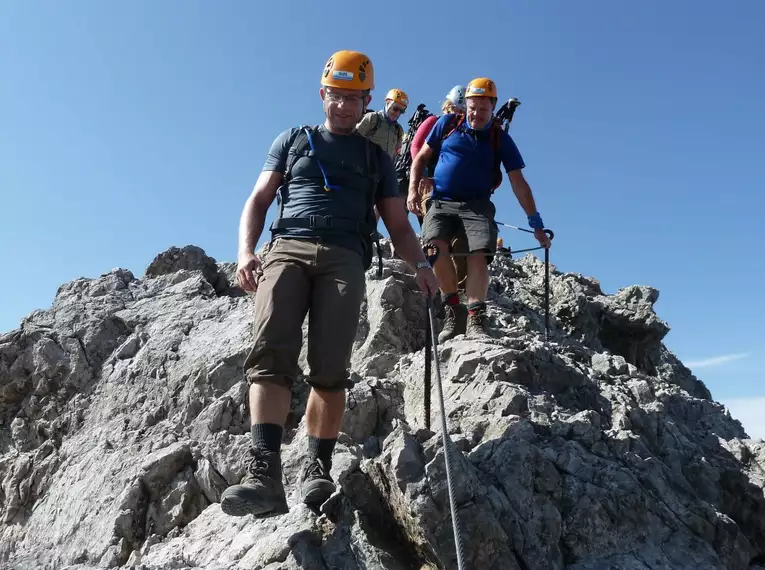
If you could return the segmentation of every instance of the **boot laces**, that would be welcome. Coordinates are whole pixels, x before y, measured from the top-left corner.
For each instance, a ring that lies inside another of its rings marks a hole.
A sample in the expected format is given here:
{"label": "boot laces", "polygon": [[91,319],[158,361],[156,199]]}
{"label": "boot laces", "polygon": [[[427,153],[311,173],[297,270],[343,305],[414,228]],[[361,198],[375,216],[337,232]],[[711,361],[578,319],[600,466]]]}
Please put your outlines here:
{"label": "boot laces", "polygon": [[270,463],[268,459],[268,451],[258,448],[250,448],[249,452],[250,456],[246,461],[245,467],[249,474],[255,477],[261,477],[268,474]]}
{"label": "boot laces", "polygon": [[309,460],[305,468],[305,474],[304,479],[307,480],[318,478],[328,478],[328,472],[326,471],[322,462],[319,458],[313,458]]}

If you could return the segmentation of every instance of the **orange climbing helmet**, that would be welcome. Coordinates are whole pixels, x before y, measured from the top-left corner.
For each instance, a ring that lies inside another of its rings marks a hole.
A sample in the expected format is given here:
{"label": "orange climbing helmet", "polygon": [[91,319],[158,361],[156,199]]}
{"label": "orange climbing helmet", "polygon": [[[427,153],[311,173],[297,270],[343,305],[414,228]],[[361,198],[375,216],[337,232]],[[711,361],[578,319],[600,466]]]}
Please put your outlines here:
{"label": "orange climbing helmet", "polygon": [[496,98],[498,97],[495,83],[491,79],[482,77],[474,79],[467,85],[465,98],[478,97],[483,97]]}
{"label": "orange climbing helmet", "polygon": [[354,90],[374,90],[374,69],[370,59],[364,54],[358,51],[342,50],[333,54],[327,61],[321,77],[321,85],[338,88]]}
{"label": "orange climbing helmet", "polygon": [[393,88],[387,94],[385,98],[387,100],[391,100],[396,103],[400,105],[405,109],[407,108],[409,101],[407,94],[403,91],[399,89]]}

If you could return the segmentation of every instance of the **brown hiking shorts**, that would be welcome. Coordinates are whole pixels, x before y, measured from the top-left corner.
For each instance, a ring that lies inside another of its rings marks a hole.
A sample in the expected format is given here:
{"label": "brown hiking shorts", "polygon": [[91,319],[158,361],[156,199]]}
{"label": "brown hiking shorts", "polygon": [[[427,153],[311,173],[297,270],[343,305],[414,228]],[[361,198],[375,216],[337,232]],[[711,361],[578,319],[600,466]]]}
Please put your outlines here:
{"label": "brown hiking shorts", "polygon": [[302,344],[302,327],[306,314],[309,314],[307,361],[311,370],[306,381],[314,388],[331,391],[341,390],[353,386],[349,379],[350,358],[360,318],[360,309],[365,293],[365,273],[360,254],[342,246],[301,239],[279,238],[273,243],[265,258],[255,298],[254,344],[245,362],[244,371],[248,383],[271,382],[291,389],[299,372],[298,361]]}

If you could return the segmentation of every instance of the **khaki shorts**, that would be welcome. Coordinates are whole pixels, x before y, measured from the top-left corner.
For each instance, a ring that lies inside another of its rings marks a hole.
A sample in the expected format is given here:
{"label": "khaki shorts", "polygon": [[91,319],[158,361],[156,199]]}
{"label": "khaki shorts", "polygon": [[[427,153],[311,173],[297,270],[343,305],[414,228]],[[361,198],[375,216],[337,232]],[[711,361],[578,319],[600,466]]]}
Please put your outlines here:
{"label": "khaki shorts", "polygon": [[305,317],[309,313],[307,361],[311,370],[306,382],[318,389],[332,391],[341,390],[352,386],[349,377],[350,359],[360,317],[360,309],[365,293],[365,272],[359,254],[341,246],[306,240],[281,238],[274,241],[262,265],[263,272],[255,295],[254,344],[245,362],[244,371],[248,383],[271,382],[291,389],[299,372],[298,361],[302,344],[302,327]]}

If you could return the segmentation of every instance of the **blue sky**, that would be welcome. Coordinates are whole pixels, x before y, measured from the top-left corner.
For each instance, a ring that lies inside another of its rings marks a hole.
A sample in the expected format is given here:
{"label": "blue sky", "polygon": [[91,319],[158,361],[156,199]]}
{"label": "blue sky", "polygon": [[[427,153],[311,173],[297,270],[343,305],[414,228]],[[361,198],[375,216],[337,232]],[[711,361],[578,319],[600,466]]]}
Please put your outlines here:
{"label": "blue sky", "polygon": [[[522,102],[511,131],[527,164],[526,173],[545,223],[557,233],[551,257],[559,269],[596,276],[608,293],[631,284],[649,284],[661,290],[657,311],[673,327],[665,342],[704,379],[718,401],[765,396],[761,364],[763,353],[762,239],[765,77],[763,70],[765,2],[744,0],[724,5],[706,0],[623,2],[484,2],[477,6],[445,1],[363,6],[357,2],[134,1],[130,2],[9,0],[0,4],[0,110],[0,254],[4,269],[0,285],[0,331],[11,330],[29,311],[49,306],[59,284],[81,276],[93,277],[120,265],[140,276],[156,254],[173,245],[197,244],[218,260],[235,260],[238,218],[275,135],[292,125],[323,121],[317,83],[326,58],[337,49],[362,49],[374,60],[377,82],[371,105],[377,109],[388,87],[402,87],[414,102],[436,109],[450,87],[479,75],[495,78],[501,98],[518,97]],[[526,219],[505,182],[496,196],[499,221],[523,226]],[[525,234],[503,229],[504,240],[517,248],[533,246]]]}

